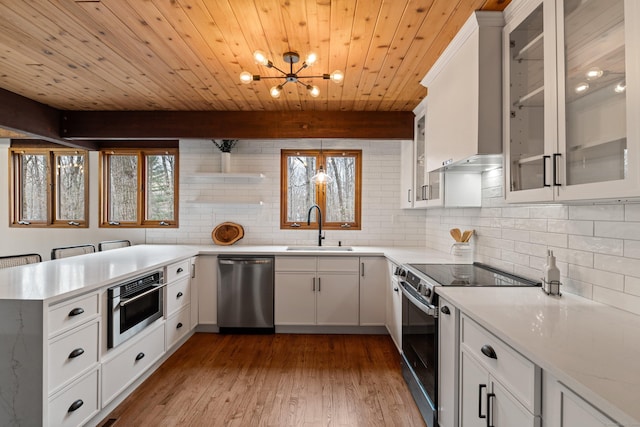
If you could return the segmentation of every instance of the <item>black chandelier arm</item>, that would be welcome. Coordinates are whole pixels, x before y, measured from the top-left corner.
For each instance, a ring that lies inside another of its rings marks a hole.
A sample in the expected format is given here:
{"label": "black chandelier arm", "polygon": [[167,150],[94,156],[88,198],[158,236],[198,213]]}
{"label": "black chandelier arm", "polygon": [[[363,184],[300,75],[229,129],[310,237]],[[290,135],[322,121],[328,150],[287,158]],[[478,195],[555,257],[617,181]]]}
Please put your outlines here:
{"label": "black chandelier arm", "polygon": [[[303,62],[302,66],[294,73],[292,69],[292,73],[295,74],[297,75],[298,73],[308,67],[308,64],[305,62]],[[291,70],[293,65],[294,64],[291,64]]]}
{"label": "black chandelier arm", "polygon": [[302,76],[297,76],[298,79],[306,79],[317,78],[321,78],[327,80],[331,78],[330,74],[324,74],[320,75]]}
{"label": "black chandelier arm", "polygon": [[271,79],[282,79],[285,77],[283,76],[266,76],[254,75],[253,78],[254,81],[258,80]]}
{"label": "black chandelier arm", "polygon": [[287,74],[286,72],[274,65],[272,65],[268,68],[273,68],[281,73],[286,76]]}

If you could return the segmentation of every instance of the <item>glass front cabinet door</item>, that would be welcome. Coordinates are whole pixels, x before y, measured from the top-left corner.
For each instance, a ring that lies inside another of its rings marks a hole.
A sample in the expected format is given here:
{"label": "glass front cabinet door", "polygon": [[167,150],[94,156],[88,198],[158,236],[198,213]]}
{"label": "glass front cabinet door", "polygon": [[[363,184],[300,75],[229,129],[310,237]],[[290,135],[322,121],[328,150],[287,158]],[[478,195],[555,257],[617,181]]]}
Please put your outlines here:
{"label": "glass front cabinet door", "polygon": [[525,0],[515,3],[505,11],[504,48],[505,83],[504,94],[505,121],[506,197],[509,202],[562,201],[640,197],[640,87],[640,3],[633,0]]}

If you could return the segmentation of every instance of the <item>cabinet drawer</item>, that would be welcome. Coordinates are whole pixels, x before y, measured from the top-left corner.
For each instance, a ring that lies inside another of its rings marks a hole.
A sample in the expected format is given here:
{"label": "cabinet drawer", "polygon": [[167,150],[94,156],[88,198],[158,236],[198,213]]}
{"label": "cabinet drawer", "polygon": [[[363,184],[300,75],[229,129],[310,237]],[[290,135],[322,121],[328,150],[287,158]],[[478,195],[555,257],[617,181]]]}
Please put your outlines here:
{"label": "cabinet drawer", "polygon": [[190,261],[191,260],[187,259],[182,261],[174,263],[166,267],[166,271],[165,282],[169,284],[176,280],[180,279],[184,277],[190,277]]}
{"label": "cabinet drawer", "polygon": [[164,323],[162,323],[146,335],[140,339],[132,338],[133,342],[124,351],[108,361],[102,364],[102,402],[104,407],[106,405],[161,357],[164,352]]}
{"label": "cabinet drawer", "polygon": [[60,303],[49,307],[49,318],[48,322],[49,328],[49,337],[76,326],[86,321],[99,313],[99,297],[97,293],[93,294],[82,296],[69,301]]}
{"label": "cabinet drawer", "polygon": [[95,321],[79,328],[75,329],[55,340],[50,341],[48,350],[49,391],[52,392],[56,390],[66,382],[98,362],[99,358],[98,338],[99,334],[99,323]]}
{"label": "cabinet drawer", "polygon": [[285,257],[275,257],[275,271],[289,271],[296,272],[309,271],[316,272],[317,258],[314,256],[287,256]]}
{"label": "cabinet drawer", "polygon": [[190,330],[190,307],[188,306],[169,318],[166,323],[166,348],[168,349],[174,345],[179,340],[187,334]]}
{"label": "cabinet drawer", "polygon": [[190,303],[191,296],[190,287],[190,279],[187,277],[167,286],[167,317],[174,313],[181,308]]}
{"label": "cabinet drawer", "polygon": [[359,257],[346,257],[324,256],[322,257],[318,257],[318,266],[317,268],[318,272],[353,272],[357,274],[359,273]]}
{"label": "cabinet drawer", "polygon": [[[539,404],[540,400],[537,396],[541,389],[541,372],[537,366],[465,315],[461,316],[461,343],[472,354],[488,369],[490,373],[509,389],[518,400],[530,411],[536,416],[540,411]],[[492,358],[483,353],[483,347],[489,347],[494,350],[496,358]]]}
{"label": "cabinet drawer", "polygon": [[99,408],[98,394],[99,380],[99,371],[95,370],[88,373],[69,387],[50,399],[49,401],[47,422],[49,426],[64,427],[79,426],[85,423],[98,412]]}

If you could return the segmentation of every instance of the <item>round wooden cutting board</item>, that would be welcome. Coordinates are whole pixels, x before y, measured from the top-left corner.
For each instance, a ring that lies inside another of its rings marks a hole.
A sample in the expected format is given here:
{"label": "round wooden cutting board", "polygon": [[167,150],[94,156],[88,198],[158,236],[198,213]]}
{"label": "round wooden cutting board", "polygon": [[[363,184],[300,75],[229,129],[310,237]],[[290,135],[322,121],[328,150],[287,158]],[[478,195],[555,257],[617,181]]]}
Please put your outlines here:
{"label": "round wooden cutting board", "polygon": [[212,232],[212,238],[215,244],[220,245],[231,245],[237,241],[243,238],[244,234],[244,230],[242,226],[238,224],[231,222],[225,222],[216,226]]}

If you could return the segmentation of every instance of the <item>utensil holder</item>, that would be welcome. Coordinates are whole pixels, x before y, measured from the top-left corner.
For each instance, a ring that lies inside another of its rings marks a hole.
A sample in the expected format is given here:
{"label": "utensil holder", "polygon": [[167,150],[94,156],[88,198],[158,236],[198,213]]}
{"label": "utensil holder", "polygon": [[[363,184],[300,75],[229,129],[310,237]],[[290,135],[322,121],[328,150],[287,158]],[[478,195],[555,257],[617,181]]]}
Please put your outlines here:
{"label": "utensil holder", "polygon": [[452,244],[450,252],[453,256],[454,263],[463,264],[473,264],[473,249],[469,242],[458,242]]}

